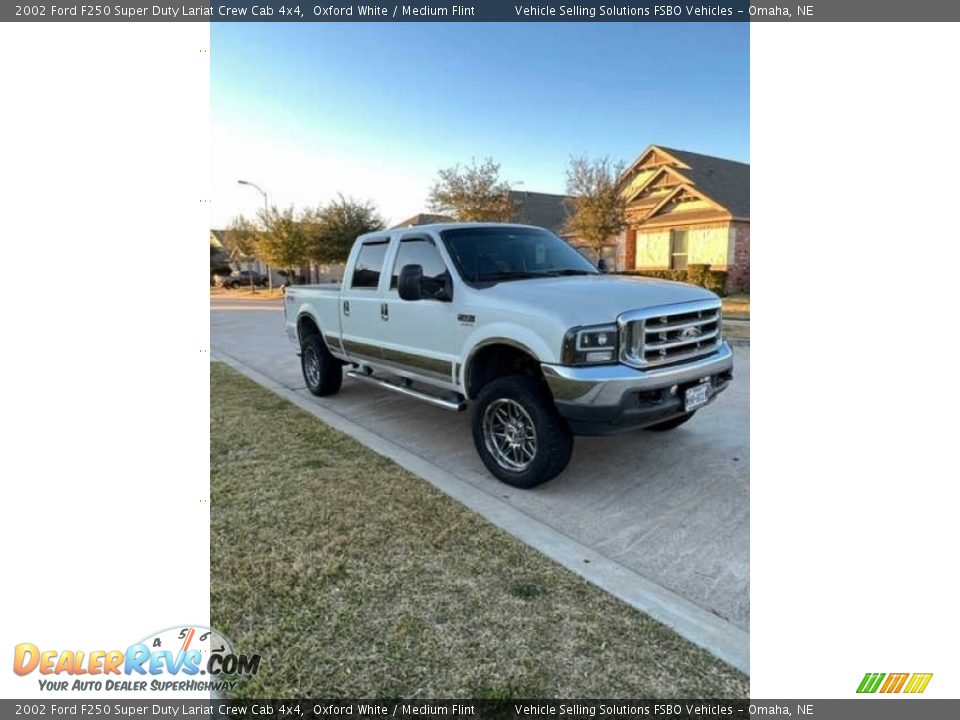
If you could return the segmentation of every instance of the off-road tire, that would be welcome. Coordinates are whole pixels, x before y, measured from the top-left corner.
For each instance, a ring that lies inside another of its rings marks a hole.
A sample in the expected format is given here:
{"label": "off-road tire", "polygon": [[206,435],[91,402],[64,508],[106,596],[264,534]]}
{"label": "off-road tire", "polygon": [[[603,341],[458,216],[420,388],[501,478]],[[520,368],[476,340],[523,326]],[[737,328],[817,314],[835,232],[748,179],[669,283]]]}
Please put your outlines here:
{"label": "off-road tire", "polygon": [[322,337],[317,334],[305,337],[301,345],[301,365],[303,376],[309,391],[316,396],[328,396],[337,393],[341,387],[343,376],[342,363],[330,353]]}
{"label": "off-road tire", "polygon": [[[571,456],[573,445],[573,436],[565,421],[561,418],[547,388],[541,379],[526,375],[511,375],[494,380],[482,388],[471,408],[471,427],[476,448],[486,468],[498,479],[511,486],[524,489],[532,488],[555,477],[566,468]],[[516,434],[518,426],[532,426],[536,442],[532,460],[523,455],[518,465],[525,464],[517,470],[504,465],[511,461],[503,456],[498,459],[495,437],[502,437],[491,431],[497,409],[507,412],[512,409],[522,420],[509,429]],[[488,429],[484,425],[490,409]]]}
{"label": "off-road tire", "polygon": [[690,420],[694,415],[696,411],[695,411],[680,415],[669,420],[646,427],[645,429],[654,432],[664,432],[676,428]]}

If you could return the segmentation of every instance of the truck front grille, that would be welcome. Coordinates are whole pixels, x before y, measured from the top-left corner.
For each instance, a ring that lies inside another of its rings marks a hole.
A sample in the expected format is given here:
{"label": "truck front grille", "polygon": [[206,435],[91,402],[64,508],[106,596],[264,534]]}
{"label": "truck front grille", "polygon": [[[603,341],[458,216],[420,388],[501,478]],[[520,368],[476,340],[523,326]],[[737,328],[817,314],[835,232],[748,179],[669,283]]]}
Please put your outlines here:
{"label": "truck front grille", "polygon": [[685,361],[715,352],[721,343],[721,309],[719,300],[707,300],[652,308],[624,313],[619,320],[621,336],[621,361],[635,367],[650,367]]}

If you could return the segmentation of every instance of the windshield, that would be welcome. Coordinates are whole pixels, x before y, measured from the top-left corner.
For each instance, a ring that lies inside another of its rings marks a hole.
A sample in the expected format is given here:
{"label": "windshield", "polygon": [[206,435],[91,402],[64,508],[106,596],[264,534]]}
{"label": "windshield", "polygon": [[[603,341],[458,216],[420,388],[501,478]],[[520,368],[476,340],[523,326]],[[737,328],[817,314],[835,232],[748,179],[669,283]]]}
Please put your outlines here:
{"label": "windshield", "polygon": [[590,262],[566,242],[548,231],[536,228],[507,226],[487,227],[479,226],[442,231],[441,236],[450,255],[460,274],[466,281],[476,283],[490,283],[531,278],[599,274]]}

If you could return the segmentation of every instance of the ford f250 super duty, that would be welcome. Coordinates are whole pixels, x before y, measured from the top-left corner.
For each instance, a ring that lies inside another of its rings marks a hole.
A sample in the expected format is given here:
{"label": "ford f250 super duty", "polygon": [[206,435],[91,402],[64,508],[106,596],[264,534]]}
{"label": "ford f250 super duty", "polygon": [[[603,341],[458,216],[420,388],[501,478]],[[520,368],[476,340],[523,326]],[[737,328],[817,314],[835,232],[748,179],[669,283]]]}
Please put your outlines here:
{"label": "ford f250 super duty", "polygon": [[321,397],[338,392],[344,375],[455,411],[470,410],[474,442],[481,459],[492,474],[510,485],[527,489],[554,477],[568,465],[575,435],[605,434],[638,428],[661,431],[677,428],[724,390],[732,379],[732,351],[721,335],[721,302],[716,295],[699,287],[654,279],[604,275],[566,242],[544,229],[519,224],[435,224],[376,232],[358,237],[348,259],[342,284],[289,287],[284,304],[287,335],[299,348],[303,375],[310,392]]}

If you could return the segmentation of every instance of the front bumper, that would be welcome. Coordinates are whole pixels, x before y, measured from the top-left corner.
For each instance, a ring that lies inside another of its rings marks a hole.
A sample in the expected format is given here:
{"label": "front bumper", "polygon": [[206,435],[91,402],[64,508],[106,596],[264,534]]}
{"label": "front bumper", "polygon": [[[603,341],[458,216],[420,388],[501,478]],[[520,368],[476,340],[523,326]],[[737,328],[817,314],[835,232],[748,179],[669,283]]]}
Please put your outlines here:
{"label": "front bumper", "polygon": [[710,402],[727,387],[732,378],[733,354],[728,343],[724,340],[715,352],[696,361],[669,367],[661,367],[643,371],[622,364],[590,367],[576,367],[542,364],[542,370],[558,409],[574,433],[584,435],[602,435],[640,428],[667,420],[684,413],[683,398],[685,389],[709,379],[711,385]]}

